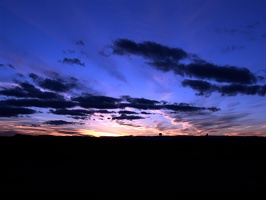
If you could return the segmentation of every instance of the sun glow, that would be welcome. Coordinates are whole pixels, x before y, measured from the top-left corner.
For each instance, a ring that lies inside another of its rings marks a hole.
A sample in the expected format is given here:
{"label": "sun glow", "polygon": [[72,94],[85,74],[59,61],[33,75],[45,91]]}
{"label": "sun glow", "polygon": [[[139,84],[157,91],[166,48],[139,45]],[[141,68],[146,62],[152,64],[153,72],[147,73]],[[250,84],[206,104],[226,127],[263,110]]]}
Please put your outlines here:
{"label": "sun glow", "polygon": [[82,130],[79,132],[83,135],[85,135],[97,137],[105,137],[103,136],[110,137],[114,137],[123,136],[122,134],[114,133],[107,132],[103,132],[99,131],[101,132],[90,130]]}

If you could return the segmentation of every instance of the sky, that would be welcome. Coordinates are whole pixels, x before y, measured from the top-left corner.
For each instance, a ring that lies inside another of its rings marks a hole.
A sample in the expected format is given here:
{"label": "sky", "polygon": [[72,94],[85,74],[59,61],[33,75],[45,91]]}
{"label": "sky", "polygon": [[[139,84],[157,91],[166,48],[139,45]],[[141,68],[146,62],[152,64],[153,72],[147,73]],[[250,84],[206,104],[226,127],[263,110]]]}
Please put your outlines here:
{"label": "sky", "polygon": [[266,92],[266,1],[262,0],[105,0],[22,0],[0,0],[0,136],[9,136],[19,134],[69,136],[153,136],[161,133],[168,136],[183,135],[191,135],[266,136],[266,108],[265,104]]}

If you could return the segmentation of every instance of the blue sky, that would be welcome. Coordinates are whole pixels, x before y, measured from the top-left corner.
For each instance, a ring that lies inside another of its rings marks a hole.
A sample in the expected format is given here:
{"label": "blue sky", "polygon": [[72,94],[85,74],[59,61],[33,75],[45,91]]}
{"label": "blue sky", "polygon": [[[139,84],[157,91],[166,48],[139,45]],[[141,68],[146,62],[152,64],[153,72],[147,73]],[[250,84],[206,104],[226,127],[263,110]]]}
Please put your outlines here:
{"label": "blue sky", "polygon": [[254,135],[265,136],[266,122],[265,96],[266,92],[266,16],[265,12],[266,2],[262,0],[190,0],[186,1],[176,0],[163,1],[159,0],[90,0],[53,0],[39,1],[1,0],[0,5],[0,111],[0,135],[13,135],[17,133],[32,134],[112,136],[127,135],[157,135],[161,132],[165,135]]}

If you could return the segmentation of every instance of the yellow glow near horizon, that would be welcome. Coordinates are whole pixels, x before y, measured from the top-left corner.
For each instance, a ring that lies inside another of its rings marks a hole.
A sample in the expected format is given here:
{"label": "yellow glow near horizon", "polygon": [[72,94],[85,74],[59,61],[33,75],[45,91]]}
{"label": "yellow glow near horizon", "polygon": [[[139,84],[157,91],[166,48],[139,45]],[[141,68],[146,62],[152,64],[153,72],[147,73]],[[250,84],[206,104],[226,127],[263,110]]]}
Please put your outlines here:
{"label": "yellow glow near horizon", "polygon": [[102,136],[112,137],[125,136],[120,134],[115,133],[105,132],[98,131],[88,130],[80,130],[80,133],[83,135],[85,135],[97,137],[104,137]]}

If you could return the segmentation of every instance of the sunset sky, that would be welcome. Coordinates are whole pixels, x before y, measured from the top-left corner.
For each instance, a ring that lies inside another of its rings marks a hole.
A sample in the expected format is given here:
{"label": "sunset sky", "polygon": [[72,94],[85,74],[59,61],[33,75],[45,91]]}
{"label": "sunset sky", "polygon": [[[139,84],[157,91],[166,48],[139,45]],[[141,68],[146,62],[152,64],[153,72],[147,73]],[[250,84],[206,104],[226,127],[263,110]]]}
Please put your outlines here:
{"label": "sunset sky", "polygon": [[0,135],[10,136],[18,133],[36,135],[63,135],[121,136],[132,135],[136,136],[169,135],[217,135],[266,136],[266,0],[83,0],[0,0]]}

